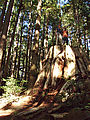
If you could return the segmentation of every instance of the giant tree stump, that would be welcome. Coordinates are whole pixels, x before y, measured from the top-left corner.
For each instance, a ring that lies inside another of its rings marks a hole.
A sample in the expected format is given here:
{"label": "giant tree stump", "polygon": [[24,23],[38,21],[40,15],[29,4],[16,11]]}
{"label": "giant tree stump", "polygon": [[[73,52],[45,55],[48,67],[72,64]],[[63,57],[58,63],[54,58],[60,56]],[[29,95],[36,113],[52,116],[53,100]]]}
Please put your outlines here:
{"label": "giant tree stump", "polygon": [[[39,74],[37,79],[35,83],[32,92],[31,90],[31,94],[33,94],[34,98],[41,98],[43,93],[43,91],[48,91],[48,93],[51,92],[54,94],[54,96],[57,94],[56,89],[59,93],[60,89],[62,92],[66,86],[67,87],[71,84],[70,80],[76,80],[77,78],[84,77],[88,77],[88,67],[89,63],[87,58],[83,51],[79,48],[76,47],[72,48],[68,45],[67,45],[62,48],[58,45],[55,45],[50,48],[48,53],[46,57],[42,62],[43,63],[43,67]],[[47,95],[46,94],[45,92],[43,96]],[[67,80],[67,85],[66,83]],[[69,83],[68,81],[69,79]],[[40,95],[41,93],[41,97]],[[54,93],[55,91],[55,94]]]}

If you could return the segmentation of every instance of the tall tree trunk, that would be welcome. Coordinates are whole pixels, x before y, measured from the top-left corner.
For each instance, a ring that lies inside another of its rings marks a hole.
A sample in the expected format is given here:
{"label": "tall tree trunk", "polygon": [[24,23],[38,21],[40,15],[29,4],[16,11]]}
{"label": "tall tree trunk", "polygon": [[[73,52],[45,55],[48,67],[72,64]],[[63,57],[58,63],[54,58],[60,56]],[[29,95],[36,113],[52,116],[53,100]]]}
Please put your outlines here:
{"label": "tall tree trunk", "polygon": [[[76,26],[74,26],[76,30],[76,35],[77,39],[76,37],[78,44],[79,45],[81,45],[81,36],[79,22],[80,24],[79,19],[79,3],[75,1],[76,0],[72,0],[73,10],[73,14]],[[76,4],[74,3],[76,2]]]}
{"label": "tall tree trunk", "polygon": [[62,25],[61,20],[61,11],[60,0],[59,1],[59,24],[61,29],[62,26],[61,23]]}
{"label": "tall tree trunk", "polygon": [[38,11],[37,14],[36,24],[35,31],[34,42],[33,46],[33,50],[32,53],[33,51],[32,56],[32,65],[30,71],[32,75],[33,79],[32,83],[34,84],[34,83],[36,79],[38,70],[37,72],[37,70],[39,63],[39,32],[40,28],[41,16],[41,12],[42,0],[38,0],[37,11]]}
{"label": "tall tree trunk", "polygon": [[[11,52],[10,59],[8,67],[7,77],[11,76],[11,71],[13,63],[13,58],[14,56],[13,51],[14,53],[14,48],[12,46]],[[4,79],[4,76],[3,77]]]}
{"label": "tall tree trunk", "polygon": [[84,41],[85,51],[86,49],[86,36],[85,27],[83,33],[84,31],[83,35],[84,33]]}
{"label": "tall tree trunk", "polygon": [[38,11],[37,15],[36,24],[35,30],[35,34],[34,38],[35,36],[34,41],[34,50],[38,51],[39,45],[39,32],[40,28],[41,16],[41,8],[42,0],[38,0],[37,11]]}
{"label": "tall tree trunk", "polygon": [[11,52],[11,48],[13,44],[14,40],[14,39],[16,28],[18,21],[19,15],[21,10],[22,4],[22,0],[20,2],[20,3],[18,11],[18,14],[16,19],[14,28],[11,38],[10,46],[8,50],[8,54],[7,59],[5,66],[4,73],[5,71],[4,76],[5,78],[7,76],[8,68],[9,61]]}
{"label": "tall tree trunk", "polygon": [[52,31],[52,44],[54,47],[54,43],[55,31],[54,24],[53,22]]}
{"label": "tall tree trunk", "polygon": [[17,52],[18,44],[18,33],[17,35],[14,48],[13,57],[12,62],[13,60],[11,68],[11,75],[10,73],[11,77],[16,77],[14,75],[15,69],[16,59],[17,55],[16,57],[17,53],[16,55]]}
{"label": "tall tree trunk", "polygon": [[[3,54],[4,46],[6,43],[7,33],[10,20],[10,18],[11,14],[14,1],[15,0],[10,0],[8,7],[8,9],[5,17],[5,21],[3,25],[2,36],[1,34],[0,43],[0,74],[2,70],[2,66],[1,68],[2,64],[1,66],[2,62],[2,58]],[[1,74],[0,76],[1,78]]]}
{"label": "tall tree trunk", "polygon": [[3,24],[3,20],[5,13],[7,2],[9,0],[5,0],[4,3],[2,13],[0,17],[0,35],[1,35]]}
{"label": "tall tree trunk", "polygon": [[30,29],[31,25],[31,20],[30,22],[31,18],[31,13],[30,11],[29,20],[29,25],[27,38],[27,47],[26,54],[26,58],[25,71],[25,75],[24,79],[26,80],[28,74],[27,74],[29,62],[29,58],[28,60],[29,57],[30,52],[29,54],[30,50],[29,52],[30,49],[30,31],[31,27]]}
{"label": "tall tree trunk", "polygon": [[77,2],[77,7],[76,8],[77,12],[76,10],[77,20],[77,27],[78,31],[77,29],[78,33],[77,32],[78,35],[78,41],[79,45],[82,45],[81,38],[80,23],[80,19],[79,10],[79,6],[80,0]]}
{"label": "tall tree trunk", "polygon": [[[16,34],[16,41],[15,41],[15,45],[14,45],[13,60],[12,61],[14,62],[12,63],[12,67],[11,67],[11,77],[15,77],[15,74],[16,74],[16,59],[17,59],[17,53],[18,53],[18,43],[19,43],[19,24],[20,24],[20,18],[19,17],[18,24],[17,24],[17,34]],[[21,15],[21,14],[20,14]],[[21,16],[20,17],[21,17]]]}
{"label": "tall tree trunk", "polygon": [[17,41],[16,39],[17,44],[17,48],[16,46],[14,53],[15,51],[15,55],[13,59],[14,65],[13,67],[12,65],[13,69],[12,67],[12,72],[11,77],[12,75],[12,78],[14,73],[14,77],[17,78],[16,76],[17,76],[18,69],[17,65],[18,53],[18,49],[19,37],[19,32],[17,32],[17,39],[16,37]]}
{"label": "tall tree trunk", "polygon": [[[62,46],[62,36],[60,32],[58,30],[58,35],[57,33],[58,37],[57,35],[58,39],[56,39],[56,45],[60,44],[58,45]],[[60,30],[62,30],[62,26],[61,17],[61,11],[60,0],[59,1],[59,22],[58,26]]]}
{"label": "tall tree trunk", "polygon": [[[78,33],[77,28],[77,22],[76,9],[75,4],[75,0],[72,0],[73,12],[74,19],[75,23],[74,27],[76,30],[76,34]],[[78,35],[76,35],[76,36],[77,36]],[[72,40],[72,42],[73,42],[73,41]]]}
{"label": "tall tree trunk", "polygon": [[48,13],[46,13],[46,18],[47,22],[46,25],[46,34],[44,42],[44,48],[45,46],[44,52],[44,56],[45,58],[48,52],[48,24],[49,22]]}
{"label": "tall tree trunk", "polygon": [[40,61],[40,69],[41,71],[43,64],[42,66],[42,62],[44,58],[44,46],[45,34],[45,18],[46,18],[44,14],[44,16],[43,29],[41,42],[41,48]]}
{"label": "tall tree trunk", "polygon": [[25,63],[25,57],[26,57],[24,53],[22,56],[23,57],[22,64],[22,70],[21,79],[24,80],[25,78],[25,66],[26,68]]}
{"label": "tall tree trunk", "polygon": [[[29,15],[29,21],[28,32],[27,41],[28,39],[27,45],[26,58],[25,72],[24,80],[25,79],[26,80],[27,78],[29,82],[30,80],[30,68],[31,54],[32,40],[33,26],[32,28],[32,32],[31,30],[31,26],[33,22],[32,11],[32,7],[33,5],[31,0],[31,4],[30,2],[31,7]],[[31,24],[31,22],[32,22],[32,23]]]}
{"label": "tall tree trunk", "polygon": [[20,73],[19,75],[20,71],[20,65],[21,53],[22,43],[22,39],[23,27],[23,15],[20,17],[22,17],[21,20],[21,30],[20,34],[21,32],[20,37],[20,44],[18,57],[18,63],[17,74],[17,78],[20,79]]}
{"label": "tall tree trunk", "polygon": [[28,84],[29,82],[28,87],[31,87],[32,85],[32,76],[30,75],[31,73],[30,69],[31,71],[31,67],[32,55],[32,48],[33,50],[32,46],[33,42],[32,44],[33,33],[34,27],[34,23],[33,14],[31,12],[31,21],[32,19],[31,24],[32,22],[31,26],[30,35],[30,39],[29,52],[29,59],[28,72]]}
{"label": "tall tree trunk", "polygon": [[11,69],[11,77],[12,77],[16,78],[17,70],[17,66],[16,66],[18,55],[18,51],[19,37],[19,29],[20,21],[21,13],[20,15],[17,26],[17,31],[15,44],[14,47],[13,58],[12,62],[13,61]]}

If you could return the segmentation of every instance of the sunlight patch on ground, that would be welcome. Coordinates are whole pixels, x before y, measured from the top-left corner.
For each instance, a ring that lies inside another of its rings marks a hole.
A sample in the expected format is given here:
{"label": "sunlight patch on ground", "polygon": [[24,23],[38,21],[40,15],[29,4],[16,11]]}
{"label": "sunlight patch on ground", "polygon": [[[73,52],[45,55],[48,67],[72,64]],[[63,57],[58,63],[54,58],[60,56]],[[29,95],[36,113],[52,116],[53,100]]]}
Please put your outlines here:
{"label": "sunlight patch on ground", "polygon": [[[22,97],[17,101],[12,102],[12,103],[13,104],[9,105],[8,106],[9,102],[7,104],[7,101],[3,100],[5,101],[0,102],[0,116],[2,117],[3,116],[7,116],[11,114],[17,110],[21,109],[25,107],[27,106],[25,105],[29,105],[28,104],[31,99],[31,97],[29,96],[24,96]],[[5,106],[5,111],[4,109]]]}
{"label": "sunlight patch on ground", "polygon": [[22,97],[18,102],[14,102],[12,103],[12,107],[19,107],[20,108],[24,106],[22,105],[27,105],[31,98],[30,96],[25,96],[27,97]]}
{"label": "sunlight patch on ground", "polygon": [[9,109],[7,110],[0,110],[0,116],[5,116],[9,115],[15,111],[16,110]]}

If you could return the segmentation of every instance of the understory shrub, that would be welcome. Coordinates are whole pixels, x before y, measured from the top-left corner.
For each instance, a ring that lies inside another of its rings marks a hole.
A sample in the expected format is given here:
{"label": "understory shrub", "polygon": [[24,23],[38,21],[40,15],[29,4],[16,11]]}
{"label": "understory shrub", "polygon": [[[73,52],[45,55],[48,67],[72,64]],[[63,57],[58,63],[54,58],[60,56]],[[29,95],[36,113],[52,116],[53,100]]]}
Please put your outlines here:
{"label": "understory shrub", "polygon": [[9,77],[6,79],[3,78],[3,81],[7,82],[5,84],[5,86],[1,86],[2,89],[4,89],[4,93],[3,96],[8,97],[6,96],[15,95],[19,95],[17,94],[23,91],[21,90],[23,90],[27,87],[24,87],[24,83],[28,82],[25,80],[20,81],[14,78],[10,77]]}

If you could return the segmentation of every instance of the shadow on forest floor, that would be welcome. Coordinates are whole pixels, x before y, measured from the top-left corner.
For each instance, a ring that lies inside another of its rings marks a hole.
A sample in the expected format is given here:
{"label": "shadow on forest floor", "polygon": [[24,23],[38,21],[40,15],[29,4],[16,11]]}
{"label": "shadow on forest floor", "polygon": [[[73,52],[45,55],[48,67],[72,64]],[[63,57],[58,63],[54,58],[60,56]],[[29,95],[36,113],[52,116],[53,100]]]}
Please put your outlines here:
{"label": "shadow on forest floor", "polygon": [[3,106],[3,104],[1,104],[0,105],[2,105],[2,109],[0,106],[1,110],[0,108],[0,120],[89,120],[90,118],[90,102],[89,104],[90,100],[89,95],[86,97],[84,99],[82,95],[81,98],[82,96],[82,100],[78,99],[80,98],[70,99],[65,102],[62,102],[58,101],[58,97],[56,97],[54,102],[47,102],[43,101],[40,105],[37,106],[38,103],[37,102],[32,105],[31,106],[30,100],[31,100],[30,96],[21,97],[18,101],[15,101],[11,103],[7,103],[9,104]]}

